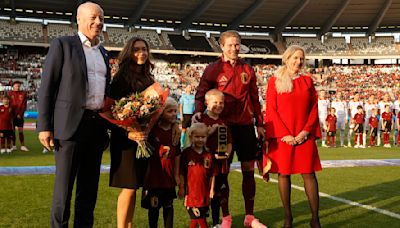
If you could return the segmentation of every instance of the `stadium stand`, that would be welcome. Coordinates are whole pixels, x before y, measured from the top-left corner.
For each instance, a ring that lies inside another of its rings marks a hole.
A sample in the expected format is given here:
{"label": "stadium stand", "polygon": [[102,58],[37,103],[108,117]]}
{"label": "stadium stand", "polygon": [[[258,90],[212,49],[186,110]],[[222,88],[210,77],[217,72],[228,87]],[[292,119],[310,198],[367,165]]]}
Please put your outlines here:
{"label": "stadium stand", "polygon": [[180,50],[201,51],[203,51],[212,52],[213,50],[210,45],[205,36],[201,36],[195,35],[190,36],[190,39],[186,39],[184,36],[180,35],[172,34],[168,34],[169,39],[171,42],[175,49]]}
{"label": "stadium stand", "polygon": [[53,39],[57,37],[64,36],[72,35],[76,33],[77,31],[77,29],[72,27],[72,25],[60,24],[48,24],[47,27],[47,34],[49,42]]}
{"label": "stadium stand", "polygon": [[151,49],[161,49],[165,46],[158,35],[156,31],[152,30],[140,30],[128,31],[127,29],[123,28],[109,28],[108,27],[107,32],[109,39],[109,43],[111,46],[122,47],[126,42],[128,40],[133,37],[138,37],[146,40],[149,44]]}
{"label": "stadium stand", "polygon": [[175,49],[170,41],[167,33],[166,32],[162,32],[160,38],[163,41],[165,49],[169,50],[173,50]]}
{"label": "stadium stand", "polygon": [[42,24],[38,23],[19,22],[17,23],[12,22],[8,21],[0,20],[0,40],[7,41],[15,41],[35,43],[44,43],[44,39],[43,30]]}
{"label": "stadium stand", "polygon": [[394,37],[377,37],[369,42],[369,41],[368,37],[355,37],[351,38],[351,44],[354,50],[359,53],[364,54],[376,54],[380,55],[391,54],[398,54],[398,49],[397,49],[394,41]]}
{"label": "stadium stand", "polygon": [[327,39],[323,44],[321,41],[316,38],[310,37],[286,37],[286,47],[289,47],[291,45],[298,45],[302,46],[305,50],[307,54],[326,54],[328,53],[334,55],[344,53],[349,49],[344,37],[332,38]]}
{"label": "stadium stand", "polygon": [[267,38],[262,39],[258,39],[242,38],[242,44],[247,46],[249,49],[249,53],[254,54],[278,54],[278,51],[274,44]]}
{"label": "stadium stand", "polygon": [[122,47],[125,43],[126,41],[132,37],[132,35],[127,29],[119,28],[107,28],[107,31],[109,39],[109,45],[112,46]]}

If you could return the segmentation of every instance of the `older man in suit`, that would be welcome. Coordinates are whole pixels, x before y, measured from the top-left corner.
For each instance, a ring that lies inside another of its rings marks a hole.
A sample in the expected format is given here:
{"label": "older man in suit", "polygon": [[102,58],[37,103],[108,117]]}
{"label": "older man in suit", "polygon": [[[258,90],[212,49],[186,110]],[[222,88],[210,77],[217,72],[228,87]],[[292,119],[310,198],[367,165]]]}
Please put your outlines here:
{"label": "older man in suit", "polygon": [[77,12],[78,34],[74,36],[66,36],[54,39],[51,43],[45,63],[39,93],[38,112],[39,110],[38,123],[39,141],[49,150],[53,145],[55,149],[56,171],[51,218],[51,227],[68,227],[68,222],[70,215],[70,204],[73,186],[76,178],[76,190],[74,227],[93,227],[93,213],[96,201],[102,154],[108,143],[108,136],[105,121],[99,117],[98,112],[103,106],[104,99],[107,92],[110,79],[110,73],[107,54],[104,48],[100,45],[98,36],[101,34],[104,22],[104,13],[100,6],[90,1],[79,5]]}

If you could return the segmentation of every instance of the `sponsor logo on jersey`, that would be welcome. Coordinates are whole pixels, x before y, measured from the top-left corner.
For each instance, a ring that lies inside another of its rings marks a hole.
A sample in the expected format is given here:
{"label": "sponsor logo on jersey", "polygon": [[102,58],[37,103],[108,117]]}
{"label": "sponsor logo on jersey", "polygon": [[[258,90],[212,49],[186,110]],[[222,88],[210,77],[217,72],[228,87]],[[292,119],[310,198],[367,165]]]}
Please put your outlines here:
{"label": "sponsor logo on jersey", "polygon": [[225,86],[227,84],[228,80],[226,76],[224,75],[222,75],[218,80],[219,87],[220,86]]}

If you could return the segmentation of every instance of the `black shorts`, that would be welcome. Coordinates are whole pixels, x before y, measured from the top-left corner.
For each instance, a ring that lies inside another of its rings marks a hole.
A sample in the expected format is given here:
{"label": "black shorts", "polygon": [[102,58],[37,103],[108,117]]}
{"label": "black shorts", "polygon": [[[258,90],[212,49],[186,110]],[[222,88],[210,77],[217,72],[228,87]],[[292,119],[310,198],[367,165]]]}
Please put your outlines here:
{"label": "black shorts", "polygon": [[246,125],[240,126],[236,125],[232,125],[228,127],[230,127],[232,135],[232,139],[233,151],[235,151],[239,161],[244,162],[255,160],[257,159],[257,153],[258,151],[256,134],[255,131],[256,131],[254,125]]}
{"label": "black shorts", "polygon": [[186,128],[185,129],[190,127],[191,125],[192,118],[193,114],[183,114],[182,128]]}
{"label": "black shorts", "polygon": [[386,124],[386,128],[383,130],[381,131],[386,132],[391,132],[392,128],[392,123],[391,122],[387,122]]}
{"label": "black shorts", "polygon": [[370,128],[372,129],[370,135],[376,137],[377,135],[377,128]]}
{"label": "black shorts", "polygon": [[13,135],[13,130],[0,130],[0,138],[11,138]]}
{"label": "black shorts", "polygon": [[14,118],[13,121],[13,125],[14,127],[18,127],[23,128],[24,124],[24,118]]}
{"label": "black shorts", "polygon": [[363,124],[355,124],[354,131],[356,133],[363,133]]}
{"label": "black shorts", "polygon": [[336,131],[328,131],[327,134],[327,136],[332,137],[332,136],[336,136]]}
{"label": "black shorts", "polygon": [[154,208],[169,207],[173,205],[173,200],[177,197],[176,193],[175,188],[169,188],[165,189],[153,189],[145,190],[142,191],[142,195],[141,206],[146,209]]}
{"label": "black shorts", "polygon": [[[200,207],[198,208],[191,208],[187,209],[187,210],[189,214],[191,219],[196,219],[209,217],[209,207]],[[196,215],[195,213],[194,211],[196,211]]]}

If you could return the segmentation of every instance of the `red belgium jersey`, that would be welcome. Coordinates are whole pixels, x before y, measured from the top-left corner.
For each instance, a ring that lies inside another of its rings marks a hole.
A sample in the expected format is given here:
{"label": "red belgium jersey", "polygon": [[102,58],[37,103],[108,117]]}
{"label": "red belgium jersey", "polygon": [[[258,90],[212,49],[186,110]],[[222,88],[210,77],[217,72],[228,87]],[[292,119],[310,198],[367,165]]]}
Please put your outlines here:
{"label": "red belgium jersey", "polygon": [[379,122],[377,117],[375,117],[371,116],[369,119],[369,125],[373,128],[378,128],[378,124]]}
{"label": "red belgium jersey", "polygon": [[329,132],[333,132],[336,131],[336,125],[337,119],[335,115],[333,115],[329,114],[326,119],[326,120],[328,123],[328,130]]}
{"label": "red belgium jersey", "polygon": [[383,112],[382,114],[382,118],[383,120],[391,122],[393,117],[393,113],[389,112],[390,113],[386,112]]}
{"label": "red belgium jersey", "polygon": [[211,178],[216,175],[216,170],[213,163],[213,156],[210,152],[203,150],[204,151],[200,154],[195,151],[190,147],[189,147],[182,151],[181,162],[181,172],[185,178],[186,191],[185,206],[188,207],[205,207],[209,205],[210,201],[210,197],[209,197],[211,185]]}
{"label": "red belgium jersey", "polygon": [[256,83],[257,79],[253,69],[250,65],[239,59],[233,65],[226,61],[221,57],[219,60],[207,66],[200,81],[195,97],[196,107],[194,112],[203,112],[205,109],[204,101],[206,92],[215,88],[223,92],[225,96],[225,106],[220,118],[226,120],[228,125],[252,125],[255,117],[257,126],[262,126],[261,106],[259,100],[258,89]]}
{"label": "red belgium jersey", "polygon": [[25,111],[26,111],[27,105],[27,97],[26,92],[22,91],[10,91],[8,95],[11,97],[11,107],[13,108],[15,116],[20,115],[22,118]]}
{"label": "red belgium jersey", "polygon": [[166,130],[163,129],[157,125],[152,129],[149,139],[151,137],[150,143],[155,149],[155,153],[149,158],[148,169],[145,180],[144,187],[149,189],[160,188],[174,188],[176,185],[174,177],[175,158],[180,155],[180,151],[179,146],[173,146],[172,141],[172,129]]}
{"label": "red belgium jersey", "polygon": [[[209,149],[211,153],[215,153],[217,151],[218,145],[218,132],[216,131],[215,130],[212,134],[207,137],[207,143],[206,145],[208,149]],[[216,119],[216,120],[210,117],[206,114],[203,114],[201,117],[200,122],[204,123],[206,126],[210,127],[215,124],[222,125],[226,125],[224,121],[220,118]],[[230,132],[228,128],[227,135],[227,144],[232,143],[231,133]]]}
{"label": "red belgium jersey", "polygon": [[12,108],[9,106],[7,107],[3,105],[0,105],[0,130],[13,130],[13,123],[12,125],[13,115]]}
{"label": "red belgium jersey", "polygon": [[353,118],[356,124],[363,124],[365,120],[364,119],[364,114],[357,113],[353,116],[355,117]]}
{"label": "red belgium jersey", "polygon": [[[226,133],[226,137],[220,138],[220,136],[217,129],[210,135],[207,138],[207,143],[206,145],[210,152],[216,155],[219,145],[222,144],[226,146],[232,143],[232,140],[231,133],[228,127],[226,127],[227,131]],[[215,124],[222,125],[226,125],[224,121],[220,118],[216,119],[216,120],[212,118],[206,114],[203,114],[200,121],[209,127],[213,126]],[[227,159],[222,159],[220,160],[215,160],[217,166],[220,173],[228,173],[229,171],[228,167],[229,167]]]}

